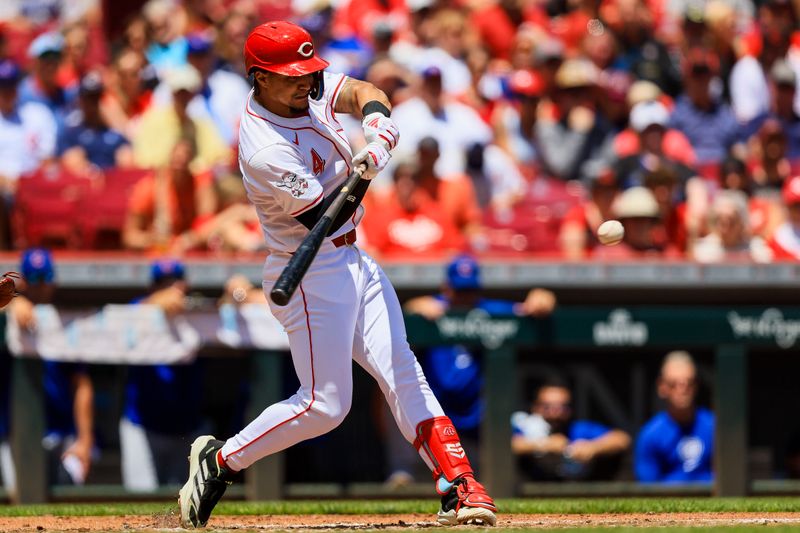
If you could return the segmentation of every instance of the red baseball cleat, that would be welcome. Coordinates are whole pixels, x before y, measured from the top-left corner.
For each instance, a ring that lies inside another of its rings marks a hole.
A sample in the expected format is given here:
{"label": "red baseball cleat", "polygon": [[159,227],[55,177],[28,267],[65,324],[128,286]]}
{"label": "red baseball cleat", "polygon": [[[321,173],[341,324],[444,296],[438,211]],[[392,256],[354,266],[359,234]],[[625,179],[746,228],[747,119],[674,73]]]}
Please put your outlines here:
{"label": "red baseball cleat", "polygon": [[496,525],[496,515],[497,509],[492,499],[487,493],[484,487],[469,473],[454,480],[453,486],[442,498],[442,506],[438,514],[438,522],[443,525],[452,525],[469,524],[491,526]]}

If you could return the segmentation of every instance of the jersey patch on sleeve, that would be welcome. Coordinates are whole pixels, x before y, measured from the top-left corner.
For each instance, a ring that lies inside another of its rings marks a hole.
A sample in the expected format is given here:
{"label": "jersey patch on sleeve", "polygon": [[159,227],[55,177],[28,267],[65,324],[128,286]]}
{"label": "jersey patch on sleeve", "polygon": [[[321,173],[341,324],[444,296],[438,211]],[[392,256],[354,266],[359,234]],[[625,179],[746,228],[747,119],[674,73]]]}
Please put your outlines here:
{"label": "jersey patch on sleeve", "polygon": [[281,176],[279,184],[277,182],[277,187],[288,190],[293,197],[300,198],[305,193],[309,186],[308,181],[304,178],[300,178],[295,173],[287,172]]}

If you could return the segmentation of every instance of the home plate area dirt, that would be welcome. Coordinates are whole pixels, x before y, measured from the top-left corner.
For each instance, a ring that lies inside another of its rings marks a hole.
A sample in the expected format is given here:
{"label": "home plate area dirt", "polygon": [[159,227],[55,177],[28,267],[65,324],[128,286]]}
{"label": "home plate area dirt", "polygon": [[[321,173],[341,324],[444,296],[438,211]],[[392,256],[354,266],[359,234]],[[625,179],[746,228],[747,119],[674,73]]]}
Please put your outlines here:
{"label": "home plate area dirt", "polygon": [[[640,513],[632,514],[502,514],[498,517],[498,528],[520,528],[543,529],[549,528],[644,527],[767,525],[800,526],[800,513]],[[342,530],[398,530],[439,528],[434,517],[427,514],[394,514],[390,515],[277,515],[255,516],[213,516],[205,531],[307,531],[312,532]],[[19,533],[33,531],[57,532],[138,531],[180,531],[177,515],[172,513],[155,515],[92,517],[47,516],[0,518],[0,531]]]}

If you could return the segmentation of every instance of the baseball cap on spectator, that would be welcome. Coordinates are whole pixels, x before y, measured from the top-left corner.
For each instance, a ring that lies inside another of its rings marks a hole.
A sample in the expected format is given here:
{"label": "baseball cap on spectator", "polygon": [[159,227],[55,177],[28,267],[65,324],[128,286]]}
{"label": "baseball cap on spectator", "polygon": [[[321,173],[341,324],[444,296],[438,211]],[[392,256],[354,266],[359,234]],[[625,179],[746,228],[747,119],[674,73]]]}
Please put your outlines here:
{"label": "baseball cap on spectator", "polygon": [[534,54],[535,63],[540,65],[549,61],[560,60],[564,59],[565,47],[563,42],[557,39],[548,38],[537,44]]}
{"label": "baseball cap on spectator", "polygon": [[646,80],[638,80],[633,83],[629,89],[627,95],[627,102],[630,108],[641,102],[659,100],[663,94],[661,89],[653,82]]}
{"label": "baseball cap on spectator", "polygon": [[633,218],[659,218],[659,207],[656,199],[653,193],[648,188],[640,186],[636,186],[628,189],[621,193],[613,203],[612,210],[616,218],[620,219]]}
{"label": "baseball cap on spectator", "polygon": [[450,287],[455,290],[475,290],[480,288],[480,271],[478,263],[473,257],[466,255],[462,255],[455,258],[447,267],[447,280]]}
{"label": "baseball cap on spectator", "polygon": [[566,89],[593,86],[597,84],[598,78],[598,72],[594,64],[585,59],[567,59],[559,68],[555,76],[555,82],[557,87],[561,89]]}
{"label": "baseball cap on spectator", "polygon": [[535,71],[527,69],[523,69],[513,71],[508,78],[508,87],[512,94],[525,97],[534,97],[542,95],[544,84],[540,75]]}
{"label": "baseball cap on spectator", "polygon": [[442,72],[440,68],[434,65],[427,65],[422,67],[420,71],[421,76],[425,79],[434,78],[441,78]]}
{"label": "baseball cap on spectator", "polygon": [[6,59],[1,61],[0,62],[0,86],[4,87],[15,86],[21,78],[21,71],[18,65],[12,59]]}
{"label": "baseball cap on spectator", "polygon": [[773,64],[770,70],[770,76],[776,85],[787,85],[793,88],[796,86],[797,77],[794,70],[785,59],[778,59]]}
{"label": "baseball cap on spectator", "polygon": [[61,55],[64,45],[64,40],[62,35],[57,32],[48,32],[40,35],[30,43],[28,50],[28,56],[31,58],[40,58],[47,55]]}
{"label": "baseball cap on spectator", "polygon": [[204,32],[195,32],[186,36],[187,41],[188,51],[189,54],[205,54],[211,51],[213,47],[213,41],[210,35]]}
{"label": "baseball cap on spectator", "polygon": [[101,75],[97,72],[92,71],[87,73],[81,78],[79,86],[79,94],[82,96],[97,96],[101,95],[104,89],[103,81]]}
{"label": "baseball cap on spectator", "polygon": [[174,93],[180,91],[186,91],[194,93],[200,90],[202,83],[202,78],[195,68],[187,64],[167,71],[164,75],[164,81],[169,88]]}
{"label": "baseball cap on spectator", "polygon": [[20,270],[23,277],[29,283],[50,283],[54,280],[55,274],[52,257],[49,251],[43,248],[32,248],[27,250],[23,253]]}
{"label": "baseball cap on spectator", "polygon": [[785,181],[782,190],[782,197],[784,202],[787,206],[800,203],[800,175],[795,175]]}
{"label": "baseball cap on spectator", "polygon": [[180,261],[173,259],[158,259],[151,266],[151,284],[159,284],[167,280],[183,280],[185,277],[185,267]]}
{"label": "baseball cap on spectator", "polygon": [[657,101],[647,101],[636,104],[633,108],[630,113],[629,121],[631,126],[635,131],[640,133],[652,126],[656,126],[666,127],[669,120],[669,113],[665,106]]}

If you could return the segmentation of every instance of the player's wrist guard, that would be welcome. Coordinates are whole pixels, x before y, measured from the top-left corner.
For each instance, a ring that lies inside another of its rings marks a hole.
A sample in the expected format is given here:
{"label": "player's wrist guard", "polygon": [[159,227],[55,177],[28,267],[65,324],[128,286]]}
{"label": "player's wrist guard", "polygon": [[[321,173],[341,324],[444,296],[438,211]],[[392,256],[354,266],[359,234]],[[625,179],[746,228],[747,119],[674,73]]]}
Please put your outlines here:
{"label": "player's wrist guard", "polygon": [[451,488],[454,480],[461,476],[474,473],[471,465],[461,444],[456,430],[451,420],[446,416],[429,419],[422,422],[417,426],[414,446],[432,470],[438,493],[445,494]]}
{"label": "player's wrist guard", "polygon": [[366,103],[362,108],[362,116],[365,117],[374,113],[380,113],[387,117],[390,117],[390,110],[382,103],[376,100],[373,100]]}

